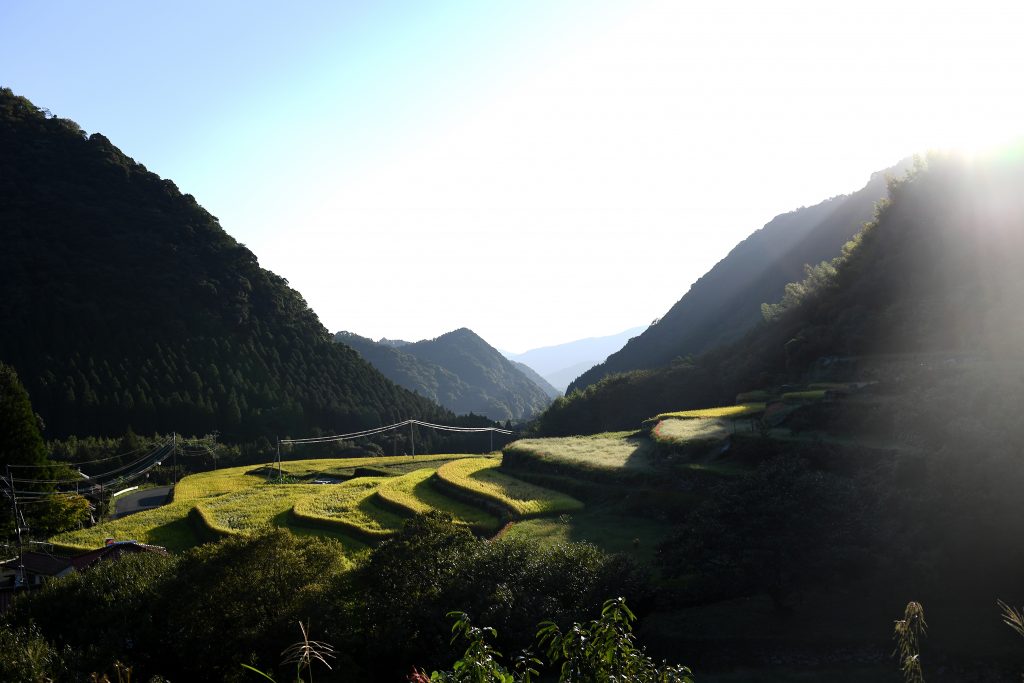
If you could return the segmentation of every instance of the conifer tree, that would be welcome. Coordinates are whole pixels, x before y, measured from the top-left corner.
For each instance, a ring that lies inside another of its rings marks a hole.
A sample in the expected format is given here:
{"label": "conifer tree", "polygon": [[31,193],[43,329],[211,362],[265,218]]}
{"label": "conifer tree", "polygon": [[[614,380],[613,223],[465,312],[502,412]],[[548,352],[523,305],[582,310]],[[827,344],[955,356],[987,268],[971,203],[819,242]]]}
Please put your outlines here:
{"label": "conifer tree", "polygon": [[10,465],[44,465],[47,461],[45,446],[27,393],[13,368],[0,361],[0,468]]}

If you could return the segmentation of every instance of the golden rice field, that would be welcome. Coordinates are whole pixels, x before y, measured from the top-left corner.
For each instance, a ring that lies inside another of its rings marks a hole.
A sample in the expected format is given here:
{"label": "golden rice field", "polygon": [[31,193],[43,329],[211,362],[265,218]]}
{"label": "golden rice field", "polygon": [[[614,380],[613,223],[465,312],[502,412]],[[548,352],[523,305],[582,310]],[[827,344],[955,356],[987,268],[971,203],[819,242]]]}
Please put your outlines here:
{"label": "golden rice field", "polygon": [[404,517],[374,502],[378,487],[387,477],[360,477],[341,484],[321,486],[319,491],[304,497],[295,504],[293,512],[297,520],[338,528],[369,540],[380,539],[395,533],[404,524]]}
{"label": "golden rice field", "polygon": [[827,390],[825,389],[813,389],[809,390],[783,393],[781,398],[785,401],[813,401],[825,398]]}
{"label": "golden rice field", "polygon": [[[461,455],[436,455],[428,456],[301,460],[282,463],[283,472],[293,478],[292,483],[269,483],[264,466],[235,467],[188,476],[179,481],[170,504],[80,530],[61,534],[50,539],[58,548],[77,551],[101,547],[105,539],[134,540],[180,551],[213,537],[250,533],[270,526],[287,527],[301,534],[318,533],[339,538],[350,550],[363,547],[360,541],[373,542],[397,532],[410,515],[435,509],[450,513],[456,521],[481,532],[497,531],[502,521],[485,508],[494,503],[502,506],[509,518],[579,509],[581,504],[566,495],[531,485],[492,469],[500,465],[500,460]],[[359,466],[392,472],[397,476],[350,477]],[[293,479],[327,477],[349,480],[334,484],[303,483]],[[468,492],[456,499],[441,489]],[[442,484],[440,470],[448,467]]]}
{"label": "golden rice field", "polygon": [[102,547],[106,538],[113,538],[117,540],[137,540],[141,542],[165,547],[172,551],[180,551],[198,544],[200,539],[186,518],[194,504],[189,501],[175,501],[165,506],[103,523],[87,529],[62,533],[50,539],[58,547],[77,552]]}
{"label": "golden rice field", "polygon": [[731,432],[728,427],[721,419],[713,418],[691,418],[687,419],[670,418],[660,420],[651,432],[652,439],[659,443],[678,445],[688,443],[721,441],[727,438]]}
{"label": "golden rice field", "polygon": [[309,495],[310,485],[292,484],[263,485],[240,490],[198,501],[195,506],[196,511],[209,529],[219,535],[245,534],[269,526],[284,526],[275,523],[277,516],[286,514],[296,503]]}
{"label": "golden rice field", "polygon": [[728,406],[663,413],[656,415],[656,419],[661,420],[672,418],[686,419],[695,418],[739,418],[762,412],[767,405],[762,402],[753,402]]}
{"label": "golden rice field", "polygon": [[583,509],[583,503],[565,494],[525,482],[498,471],[500,460],[489,458],[473,458],[449,462],[437,469],[437,477],[454,490],[460,492],[470,500],[475,498],[498,506],[514,517],[521,517],[568,512]]}
{"label": "golden rice field", "polygon": [[377,489],[377,495],[383,502],[405,510],[407,514],[414,514],[437,510],[450,513],[455,521],[481,531],[497,531],[501,525],[499,518],[477,507],[450,497],[439,491],[432,481],[436,476],[435,471],[421,469],[402,476],[389,479],[382,482]]}
{"label": "golden rice field", "polygon": [[653,447],[650,441],[641,434],[634,432],[610,432],[589,436],[576,436],[518,440],[505,447],[504,452],[513,457],[522,456],[530,459],[565,464],[570,466],[611,470],[628,469],[650,470],[653,465]]}

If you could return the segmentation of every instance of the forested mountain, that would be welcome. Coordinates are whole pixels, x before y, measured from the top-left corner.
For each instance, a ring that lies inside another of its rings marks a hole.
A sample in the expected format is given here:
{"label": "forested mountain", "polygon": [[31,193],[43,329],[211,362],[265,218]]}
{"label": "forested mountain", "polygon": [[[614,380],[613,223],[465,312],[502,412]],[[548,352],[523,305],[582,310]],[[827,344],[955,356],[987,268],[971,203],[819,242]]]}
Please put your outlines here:
{"label": "forested mountain", "polygon": [[512,365],[538,386],[551,400],[563,394],[543,377],[532,368],[524,363],[515,360],[511,360]]}
{"label": "forested mountain", "polygon": [[390,343],[377,342],[346,331],[335,334],[335,340],[349,345],[394,382],[427,397],[456,412],[483,415],[495,420],[517,420],[530,417],[546,408],[552,398],[540,386],[472,331],[462,328],[433,339],[395,346]]}
{"label": "forested mountain", "polygon": [[614,335],[587,338],[565,343],[532,349],[520,354],[504,354],[511,360],[526,364],[538,373],[560,391],[564,391],[575,378],[623,347],[629,339],[641,333],[646,328],[636,327]]}
{"label": "forested mountain", "polygon": [[1024,309],[1018,304],[1024,281],[1024,154],[1017,153],[970,162],[954,156],[931,155],[928,163],[889,187],[890,196],[877,217],[836,258],[813,269],[804,280],[788,285],[780,302],[763,307],[767,319],[739,340],[665,368],[611,375],[571,399],[560,399],[540,419],[543,433],[583,433],[625,428],[661,411],[731,403],[739,391],[797,381],[848,380],[857,376],[858,359],[893,354],[942,354],[946,359],[1019,357],[1024,344]]}
{"label": "forested mountain", "polygon": [[312,310],[284,279],[260,267],[255,255],[228,235],[194,198],[129,158],[100,133],[86,136],[74,122],[51,116],[5,88],[0,91],[0,316],[0,358],[15,367],[46,424],[48,438],[72,434],[117,435],[127,430],[198,433],[219,430],[229,437],[246,438],[370,427],[412,416],[439,421],[453,417],[448,411],[391,383],[350,349],[334,344]]}
{"label": "forested mountain", "polygon": [[567,393],[584,388],[610,374],[666,366],[674,359],[700,353],[738,338],[761,319],[760,303],[779,300],[786,284],[802,278],[805,264],[815,265],[838,254],[841,247],[873,216],[875,204],[886,196],[886,175],[898,175],[906,169],[907,161],[892,168],[873,174],[866,186],[853,194],[840,196],[778,216],[738,245],[706,274],[657,322],[601,363],[579,376],[567,389]]}

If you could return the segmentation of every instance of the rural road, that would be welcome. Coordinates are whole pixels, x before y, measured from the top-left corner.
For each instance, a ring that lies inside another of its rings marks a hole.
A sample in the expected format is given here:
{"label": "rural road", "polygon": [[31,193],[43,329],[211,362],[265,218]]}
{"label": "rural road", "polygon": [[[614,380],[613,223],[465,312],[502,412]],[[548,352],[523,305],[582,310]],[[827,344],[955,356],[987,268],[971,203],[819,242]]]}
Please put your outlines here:
{"label": "rural road", "polygon": [[164,487],[151,488],[126,494],[115,499],[115,511],[114,518],[120,518],[137,512],[162,506],[166,503],[172,486],[162,486]]}

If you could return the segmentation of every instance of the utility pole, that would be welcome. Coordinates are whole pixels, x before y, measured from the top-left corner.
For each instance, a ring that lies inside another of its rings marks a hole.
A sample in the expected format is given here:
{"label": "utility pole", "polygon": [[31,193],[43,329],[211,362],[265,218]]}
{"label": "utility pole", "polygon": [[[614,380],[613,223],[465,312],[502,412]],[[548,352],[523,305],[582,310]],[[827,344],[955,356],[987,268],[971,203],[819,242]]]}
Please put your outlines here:
{"label": "utility pole", "polygon": [[177,486],[176,485],[177,479],[177,455],[176,436],[176,432],[172,432],[172,444],[173,476],[173,485]]}
{"label": "utility pole", "polygon": [[393,430],[393,455],[397,457],[397,428]]}
{"label": "utility pole", "polygon": [[17,503],[17,497],[9,464],[6,468],[7,482],[10,487],[12,506],[13,521],[15,525],[18,543],[18,570],[15,582],[15,586],[24,586],[25,582],[25,570],[23,560],[23,546],[21,518]]}
{"label": "utility pole", "polygon": [[410,433],[411,453],[412,456],[415,456],[415,446],[414,437],[413,424],[411,420],[409,422]]}
{"label": "utility pole", "polygon": [[280,440],[278,436],[277,443],[277,461],[278,467],[279,481],[282,481],[283,479],[281,460]]}
{"label": "utility pole", "polygon": [[490,448],[489,452],[493,452],[494,451],[493,444],[493,436],[494,432],[491,428],[488,433],[489,433],[490,441]]}

